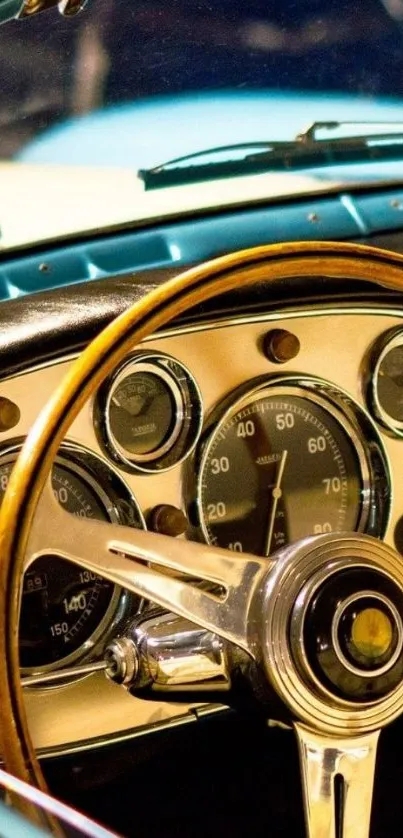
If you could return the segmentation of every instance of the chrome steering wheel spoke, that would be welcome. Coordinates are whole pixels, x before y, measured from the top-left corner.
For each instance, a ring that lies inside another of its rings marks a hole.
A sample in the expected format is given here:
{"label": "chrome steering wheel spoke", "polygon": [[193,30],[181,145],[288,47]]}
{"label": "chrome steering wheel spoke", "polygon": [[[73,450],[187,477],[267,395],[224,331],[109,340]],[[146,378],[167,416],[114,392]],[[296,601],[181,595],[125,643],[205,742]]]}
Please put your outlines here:
{"label": "chrome steering wheel spoke", "polygon": [[[185,618],[235,644],[253,656],[254,644],[248,630],[248,619],[251,602],[260,583],[270,570],[272,563],[254,556],[234,554],[228,551],[95,519],[78,517],[66,512],[56,500],[49,479],[38,504],[26,552],[26,568],[42,555],[52,555],[71,561],[100,576]],[[203,589],[201,583],[206,583],[210,590]]]}
{"label": "chrome steering wheel spoke", "polygon": [[[369,838],[372,796],[379,731],[400,714],[403,704],[403,685],[400,664],[402,658],[403,616],[402,570],[400,558],[390,547],[368,536],[351,533],[311,537],[278,551],[272,561],[98,520],[71,515],[59,505],[49,480],[37,506],[26,551],[26,568],[42,555],[53,555],[71,561],[193,623],[246,651],[258,664],[251,668],[250,679],[266,677],[267,687],[264,698],[267,706],[275,692],[287,708],[298,739],[307,832],[307,838]],[[127,682],[130,692],[144,687],[141,665],[148,671],[152,656],[146,641],[151,627],[145,621],[140,632],[128,635],[136,657],[135,678]],[[175,683],[190,683],[179,676],[182,663],[188,673],[192,656],[201,652],[197,641],[194,648],[175,658]],[[344,601],[336,608],[334,593],[342,585]],[[175,644],[171,627],[167,643],[168,658]],[[355,666],[344,655],[357,655]],[[231,682],[231,655],[226,686]],[[345,615],[346,631],[340,621],[340,614]],[[383,585],[386,593],[379,599]]]}
{"label": "chrome steering wheel spoke", "polygon": [[372,796],[379,731],[352,738],[339,739],[325,736],[297,723],[294,726],[298,741],[302,779],[307,838],[369,838]]}

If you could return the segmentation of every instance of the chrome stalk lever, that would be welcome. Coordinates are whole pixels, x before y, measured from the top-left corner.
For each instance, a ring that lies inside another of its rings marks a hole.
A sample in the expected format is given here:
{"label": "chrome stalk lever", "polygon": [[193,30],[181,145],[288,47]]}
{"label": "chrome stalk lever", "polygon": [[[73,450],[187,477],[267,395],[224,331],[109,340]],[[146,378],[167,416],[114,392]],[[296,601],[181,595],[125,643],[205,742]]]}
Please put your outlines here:
{"label": "chrome stalk lever", "polygon": [[123,637],[113,640],[105,649],[106,674],[112,681],[122,684],[132,693],[141,693],[143,697],[154,694],[165,698],[170,696],[178,698],[179,694],[200,693],[219,694],[229,692],[231,685],[231,678],[229,654],[229,644],[214,634],[199,627],[187,620],[170,613],[166,614],[153,612],[148,615],[144,614],[136,620]]}

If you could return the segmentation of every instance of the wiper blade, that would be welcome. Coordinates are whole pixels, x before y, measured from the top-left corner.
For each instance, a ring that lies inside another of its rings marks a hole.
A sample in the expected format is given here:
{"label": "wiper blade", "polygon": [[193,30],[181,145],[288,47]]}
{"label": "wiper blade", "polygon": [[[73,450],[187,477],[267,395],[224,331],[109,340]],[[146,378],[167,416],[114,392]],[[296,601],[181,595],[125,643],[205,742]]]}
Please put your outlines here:
{"label": "wiper blade", "polygon": [[[346,163],[403,160],[403,122],[348,122],[328,121],[314,123],[306,130],[290,141],[244,143],[212,148],[174,159],[150,169],[139,170],[138,175],[143,181],[147,190],[170,186],[186,185],[202,181],[244,175],[262,174],[266,172],[287,171]],[[320,133],[325,131],[325,136],[321,138]],[[334,131],[336,136],[329,136]]]}

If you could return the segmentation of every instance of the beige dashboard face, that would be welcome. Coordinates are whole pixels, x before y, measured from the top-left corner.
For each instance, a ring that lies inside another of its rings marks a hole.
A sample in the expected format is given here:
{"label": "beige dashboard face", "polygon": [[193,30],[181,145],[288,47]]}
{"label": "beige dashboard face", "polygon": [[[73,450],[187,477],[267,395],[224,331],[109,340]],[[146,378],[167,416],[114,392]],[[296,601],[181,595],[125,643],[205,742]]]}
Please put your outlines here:
{"label": "beige dashboard face", "polygon": [[[166,353],[186,366],[196,381],[202,396],[204,421],[208,419],[215,407],[234,390],[260,376],[271,377],[286,374],[320,377],[345,392],[364,409],[368,409],[366,394],[370,350],[382,335],[397,327],[403,327],[403,314],[393,308],[346,308],[310,309],[251,318],[241,318],[167,332],[147,341],[144,348]],[[158,726],[189,720],[196,717],[192,707],[181,704],[147,701],[129,696],[123,689],[108,682],[102,673],[96,673],[66,686],[26,689],[28,717],[35,745],[42,754],[49,754],[88,747],[117,738],[131,737]],[[67,359],[0,382],[0,395],[15,401],[21,412],[20,422],[12,431],[0,434],[0,443],[4,444],[27,433],[38,413],[62,378],[72,361]],[[122,471],[121,476],[134,494],[145,517],[150,509],[163,502],[185,509],[192,498],[187,497],[184,475],[190,465],[185,462],[158,474],[139,474]],[[403,448],[403,439],[387,433],[378,425],[377,430],[384,446],[390,472],[391,506],[384,540],[394,547],[393,534],[402,509],[403,486],[399,477]],[[275,327],[289,330],[300,339],[300,351],[298,357],[280,366],[268,361],[262,350],[262,340],[267,331]],[[98,440],[94,427],[94,403],[88,403],[72,425],[68,439],[89,449],[106,459],[107,455]]]}

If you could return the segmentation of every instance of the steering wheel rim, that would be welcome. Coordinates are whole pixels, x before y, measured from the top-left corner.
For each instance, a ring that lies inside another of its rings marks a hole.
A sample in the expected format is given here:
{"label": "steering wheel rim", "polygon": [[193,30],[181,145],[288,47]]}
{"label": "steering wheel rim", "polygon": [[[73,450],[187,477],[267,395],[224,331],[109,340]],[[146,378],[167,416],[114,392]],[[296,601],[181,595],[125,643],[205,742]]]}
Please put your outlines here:
{"label": "steering wheel rim", "polygon": [[[87,400],[125,355],[145,338],[192,307],[220,294],[259,283],[268,287],[278,281],[295,277],[327,276],[346,281],[371,281],[395,291],[403,291],[403,256],[364,246],[322,242],[308,242],[261,247],[225,256],[183,273],[149,294],[109,324],[75,361],[32,427],[13,470],[0,512],[0,658],[3,662],[0,672],[0,747],[7,771],[45,791],[46,785],[29,733],[19,673],[18,628],[25,552],[37,505],[57,451],[71,424]],[[34,813],[25,808],[25,812],[34,818]]]}

